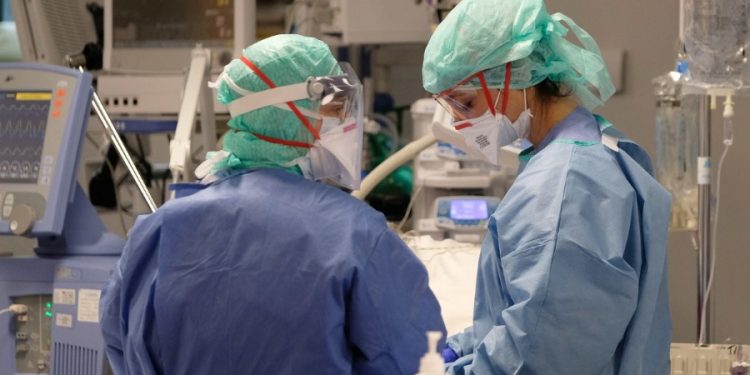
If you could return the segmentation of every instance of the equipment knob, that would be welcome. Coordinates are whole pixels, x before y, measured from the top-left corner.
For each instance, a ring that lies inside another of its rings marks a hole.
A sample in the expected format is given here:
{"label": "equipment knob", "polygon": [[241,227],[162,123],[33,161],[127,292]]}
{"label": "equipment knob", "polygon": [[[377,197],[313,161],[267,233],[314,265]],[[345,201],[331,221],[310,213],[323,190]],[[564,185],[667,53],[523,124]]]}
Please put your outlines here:
{"label": "equipment knob", "polygon": [[36,212],[34,210],[31,206],[24,204],[17,204],[13,209],[9,218],[10,228],[13,233],[20,236],[25,235],[30,231],[37,218]]}

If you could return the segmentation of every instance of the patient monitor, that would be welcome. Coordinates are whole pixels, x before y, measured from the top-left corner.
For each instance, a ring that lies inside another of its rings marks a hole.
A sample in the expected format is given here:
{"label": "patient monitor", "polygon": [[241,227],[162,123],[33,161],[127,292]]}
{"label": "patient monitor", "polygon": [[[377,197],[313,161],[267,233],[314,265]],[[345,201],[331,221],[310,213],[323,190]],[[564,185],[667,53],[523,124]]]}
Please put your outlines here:
{"label": "patient monitor", "polygon": [[23,236],[36,239],[38,244],[32,257],[0,257],[0,311],[12,304],[23,306],[23,312],[0,314],[0,374],[57,374],[100,375],[110,371],[105,357],[99,323],[99,301],[102,289],[124,245],[124,240],[107,231],[75,179],[90,108],[92,75],[55,66],[36,64],[0,64],[0,235]]}

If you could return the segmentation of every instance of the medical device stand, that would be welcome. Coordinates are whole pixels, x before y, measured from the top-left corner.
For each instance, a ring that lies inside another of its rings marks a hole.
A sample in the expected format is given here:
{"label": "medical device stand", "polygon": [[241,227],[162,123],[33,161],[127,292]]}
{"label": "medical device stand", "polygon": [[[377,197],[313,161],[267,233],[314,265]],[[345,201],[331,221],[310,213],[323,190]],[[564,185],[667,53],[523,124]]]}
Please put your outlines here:
{"label": "medical device stand", "polygon": [[191,155],[191,137],[194,131],[196,112],[200,107],[201,131],[204,147],[206,151],[214,150],[217,142],[215,117],[213,103],[207,84],[211,66],[211,51],[198,45],[192,52],[192,58],[189,70],[183,98],[181,105],[174,139],[170,143],[170,156],[169,167],[172,173],[174,183],[192,180]]}
{"label": "medical device stand", "polygon": [[[702,181],[699,176],[698,195],[698,227],[697,231],[698,241],[698,302],[697,309],[698,313],[697,334],[699,345],[705,345],[711,341],[712,335],[710,323],[711,308],[711,300],[710,296],[704,311],[704,302],[705,296],[708,291],[708,286],[711,270],[711,252],[716,250],[711,248],[711,198],[710,171],[708,181]],[[699,115],[700,121],[700,138],[699,163],[704,160],[710,163],[711,151],[711,114],[710,97],[707,96],[701,103]],[[701,336],[701,325],[705,330]],[[699,170],[705,166],[699,166]]]}
{"label": "medical device stand", "polygon": [[[119,136],[117,130],[114,125],[105,108],[95,90],[93,90],[91,104],[99,119],[105,131],[135,182],[144,200],[152,213],[157,209],[155,202],[133,160]],[[83,66],[77,66],[79,71],[84,72]]]}
{"label": "medical device stand", "polygon": [[151,212],[156,211],[157,207],[155,202],[148,189],[143,178],[137,168],[120,137],[106,110],[95,91],[94,90],[92,98],[92,106],[111,141],[135,182],[141,195],[147,204]]}

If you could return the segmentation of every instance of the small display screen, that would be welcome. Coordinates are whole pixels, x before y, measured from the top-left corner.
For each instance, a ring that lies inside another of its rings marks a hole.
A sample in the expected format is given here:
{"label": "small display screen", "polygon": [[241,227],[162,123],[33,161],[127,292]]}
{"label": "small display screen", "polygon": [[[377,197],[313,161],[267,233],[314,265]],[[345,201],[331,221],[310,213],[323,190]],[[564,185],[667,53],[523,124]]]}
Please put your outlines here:
{"label": "small display screen", "polygon": [[39,175],[39,171],[46,131],[52,92],[48,91],[0,91],[0,183],[36,183]]}
{"label": "small display screen", "polygon": [[483,200],[454,200],[451,202],[450,215],[451,219],[458,220],[483,220],[488,218],[488,211],[487,202]]}

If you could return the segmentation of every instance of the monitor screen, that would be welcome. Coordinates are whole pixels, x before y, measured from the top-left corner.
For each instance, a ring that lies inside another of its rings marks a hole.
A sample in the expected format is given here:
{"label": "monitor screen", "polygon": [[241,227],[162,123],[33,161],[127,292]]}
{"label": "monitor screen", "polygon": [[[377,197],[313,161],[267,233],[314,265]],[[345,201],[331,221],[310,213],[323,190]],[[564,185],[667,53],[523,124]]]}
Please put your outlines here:
{"label": "monitor screen", "polygon": [[233,48],[234,14],[233,0],[177,0],[165,1],[143,0],[113,0],[113,48],[158,48],[162,47],[177,48],[193,48],[199,42],[206,48],[222,47]]}
{"label": "monitor screen", "polygon": [[451,201],[450,215],[451,219],[458,220],[483,220],[488,218],[488,211],[487,202],[484,200],[470,200],[459,199]]}
{"label": "monitor screen", "polygon": [[48,119],[50,103],[53,94],[49,91],[0,91],[0,183],[36,183],[38,178]]}

